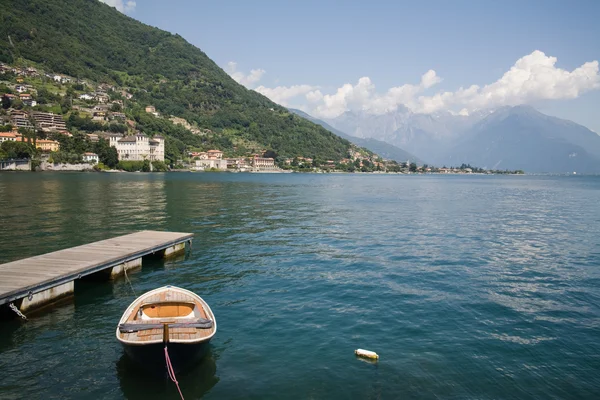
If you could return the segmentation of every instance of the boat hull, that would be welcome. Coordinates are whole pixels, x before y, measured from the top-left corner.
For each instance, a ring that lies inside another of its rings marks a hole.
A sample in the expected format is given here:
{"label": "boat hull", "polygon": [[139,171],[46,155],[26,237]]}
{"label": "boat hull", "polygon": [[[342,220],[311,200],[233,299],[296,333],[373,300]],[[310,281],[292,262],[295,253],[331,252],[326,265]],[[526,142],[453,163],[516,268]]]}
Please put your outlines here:
{"label": "boat hull", "polygon": [[[153,343],[141,345],[133,345],[122,343],[126,354],[133,360],[149,371],[160,373],[166,370],[166,364],[164,348],[164,343]],[[171,363],[176,373],[192,366],[202,359],[207,353],[209,349],[209,340],[196,343],[176,343],[170,342],[167,346]]]}

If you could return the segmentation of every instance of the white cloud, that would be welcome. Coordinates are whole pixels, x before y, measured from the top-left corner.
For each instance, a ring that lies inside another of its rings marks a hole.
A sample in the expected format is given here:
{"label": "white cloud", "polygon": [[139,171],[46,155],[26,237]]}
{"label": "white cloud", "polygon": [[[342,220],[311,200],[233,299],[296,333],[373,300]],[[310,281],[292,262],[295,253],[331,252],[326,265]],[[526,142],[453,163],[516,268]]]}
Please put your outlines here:
{"label": "white cloud", "polygon": [[446,92],[427,97],[423,96],[418,99],[419,103],[415,110],[419,112],[428,112],[457,107],[463,107],[467,110],[473,110],[479,108],[492,108],[505,105],[525,104],[541,100],[573,99],[588,91],[600,88],[600,78],[598,61],[587,62],[570,72],[555,66],[557,57],[546,56],[543,52],[537,50],[521,58],[496,82],[481,87],[474,85],[466,89],[461,88],[455,92]]}
{"label": "white cloud", "polygon": [[356,85],[346,84],[339,88],[334,95],[323,95],[323,104],[317,106],[313,112],[319,116],[327,118],[332,118],[348,110],[359,110],[368,112],[374,114],[382,114],[387,112],[396,110],[400,105],[404,105],[410,108],[417,105],[414,97],[418,94],[440,82],[441,78],[432,69],[422,75],[419,85],[409,84],[391,88],[381,96],[375,92],[375,86],[371,81],[369,77],[364,77],[360,78]]}
{"label": "white cloud", "polygon": [[309,92],[305,95],[307,100],[311,103],[316,103],[323,99],[323,95],[321,91],[319,90],[314,90]]}
{"label": "white cloud", "polygon": [[266,72],[264,69],[252,69],[248,75],[238,70],[236,62],[230,61],[225,68],[225,71],[237,82],[264,95],[273,101],[284,106],[289,106],[288,100],[300,96],[306,96],[307,101],[318,102],[323,96],[317,86],[305,85],[282,86],[278,86],[274,88],[269,88],[262,85],[253,88],[254,84],[260,81]]}
{"label": "white cloud", "polygon": [[109,5],[115,8],[119,11],[123,13],[134,11],[136,7],[136,1],[130,0],[100,0],[100,1]]}
{"label": "white cloud", "polygon": [[438,76],[437,75],[435,71],[430,69],[421,77],[421,86],[425,88],[425,89],[429,88],[442,81],[442,79]]}
{"label": "white cloud", "polygon": [[265,70],[261,69],[255,69],[251,70],[249,74],[244,74],[243,72],[237,71],[237,63],[230,61],[227,65],[226,72],[237,82],[249,88],[254,84],[259,81],[266,72]]}
{"label": "white cloud", "polygon": [[298,96],[307,95],[317,89],[317,87],[308,85],[296,85],[288,87],[284,86],[280,86],[273,88],[267,88],[263,86],[260,86],[254,89],[256,91],[262,94],[270,99],[275,102],[283,106],[289,106],[289,100]]}
{"label": "white cloud", "polygon": [[[406,84],[391,88],[383,93],[377,93],[374,85],[369,77],[361,77],[356,84],[346,83],[330,94],[324,93],[318,88],[311,85],[279,86],[275,88],[260,86],[255,89],[272,100],[285,106],[296,97],[304,96],[311,114],[321,117],[332,118],[348,110],[363,111],[374,114],[380,114],[395,110],[400,106],[404,106],[417,113],[432,113],[438,111],[451,111],[460,115],[467,115],[474,110],[484,108],[493,108],[506,105],[526,104],[541,100],[573,99],[588,91],[600,89],[599,61],[587,62],[571,71],[556,67],[557,57],[546,56],[543,52],[537,50],[521,58],[498,80],[482,87],[475,85],[460,88],[454,91],[441,91],[427,96],[424,92],[443,81],[434,70],[429,70],[422,75],[418,84]],[[232,66],[230,74],[239,82],[250,79],[252,71],[248,76],[235,71],[235,62]],[[263,72],[254,74],[260,79],[264,70],[252,70]]]}

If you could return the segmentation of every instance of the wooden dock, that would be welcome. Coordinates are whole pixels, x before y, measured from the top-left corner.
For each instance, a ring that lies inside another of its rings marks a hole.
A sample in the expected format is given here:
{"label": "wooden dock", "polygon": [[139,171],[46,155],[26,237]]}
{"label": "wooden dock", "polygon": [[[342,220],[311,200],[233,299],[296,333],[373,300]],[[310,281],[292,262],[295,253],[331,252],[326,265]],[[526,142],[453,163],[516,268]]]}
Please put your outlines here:
{"label": "wooden dock", "polygon": [[109,278],[113,278],[132,268],[140,267],[144,256],[151,255],[168,256],[185,250],[186,243],[191,243],[194,234],[157,231],[142,231],[130,234],[15,261],[0,265],[0,306],[13,303],[23,312],[43,306],[73,293],[75,280],[94,274]]}

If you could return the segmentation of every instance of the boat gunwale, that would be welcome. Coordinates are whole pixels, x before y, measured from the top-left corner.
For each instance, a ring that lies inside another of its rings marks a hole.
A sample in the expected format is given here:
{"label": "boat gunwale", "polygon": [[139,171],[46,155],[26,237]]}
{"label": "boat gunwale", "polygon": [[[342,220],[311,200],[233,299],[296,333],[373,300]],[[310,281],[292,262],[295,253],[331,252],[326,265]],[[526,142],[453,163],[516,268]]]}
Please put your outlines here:
{"label": "boat gunwale", "polygon": [[204,308],[205,312],[207,312],[213,323],[213,332],[208,336],[196,339],[169,339],[169,342],[181,344],[198,344],[209,341],[217,333],[217,323],[214,314],[207,302],[194,292],[179,287],[168,285],[147,292],[136,298],[127,308],[120,319],[116,329],[116,337],[118,341],[127,346],[143,346],[160,343],[163,343],[163,340],[151,340],[142,342],[138,341],[133,341],[121,338],[119,327],[122,323],[126,322],[134,308],[142,305],[143,299],[166,290],[170,290],[179,291],[198,300]]}

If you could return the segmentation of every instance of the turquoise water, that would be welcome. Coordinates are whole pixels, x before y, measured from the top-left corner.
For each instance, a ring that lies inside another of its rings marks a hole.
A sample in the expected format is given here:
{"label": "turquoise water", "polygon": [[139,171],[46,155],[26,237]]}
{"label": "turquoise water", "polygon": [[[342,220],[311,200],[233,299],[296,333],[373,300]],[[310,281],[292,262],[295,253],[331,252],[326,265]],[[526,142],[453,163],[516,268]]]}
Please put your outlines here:
{"label": "turquoise water", "polygon": [[[600,397],[600,177],[562,177],[195,174],[80,174],[0,174],[0,263],[143,229],[195,232],[193,251],[177,261],[150,261],[130,278],[137,294],[168,283],[196,291],[210,304],[219,322],[210,355],[196,368],[179,377],[185,399],[261,398],[338,399],[456,398],[593,399]],[[118,319],[133,297],[125,280],[112,283],[78,284],[74,301],[26,321],[0,322],[0,398],[177,399],[178,395],[171,381],[146,377],[132,366],[113,336]],[[356,347],[378,351],[382,359],[376,365],[354,358]]]}

